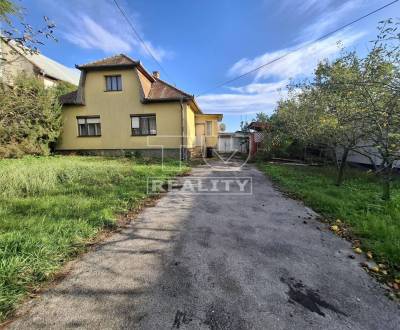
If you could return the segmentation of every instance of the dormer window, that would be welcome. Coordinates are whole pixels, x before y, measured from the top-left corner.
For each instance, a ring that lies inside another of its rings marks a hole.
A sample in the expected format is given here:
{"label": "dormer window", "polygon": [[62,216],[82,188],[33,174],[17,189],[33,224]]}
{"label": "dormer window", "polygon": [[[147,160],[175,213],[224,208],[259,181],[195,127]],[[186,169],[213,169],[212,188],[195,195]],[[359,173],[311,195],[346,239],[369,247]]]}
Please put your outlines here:
{"label": "dormer window", "polygon": [[122,80],[120,75],[114,75],[112,76],[105,76],[106,82],[106,91],[122,91]]}

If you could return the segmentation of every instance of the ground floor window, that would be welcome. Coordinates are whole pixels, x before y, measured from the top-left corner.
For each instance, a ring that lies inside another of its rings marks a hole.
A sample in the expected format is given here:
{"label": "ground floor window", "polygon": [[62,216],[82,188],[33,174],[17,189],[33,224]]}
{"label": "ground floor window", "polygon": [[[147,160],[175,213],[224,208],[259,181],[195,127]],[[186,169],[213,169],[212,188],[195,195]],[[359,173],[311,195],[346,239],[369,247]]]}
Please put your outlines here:
{"label": "ground floor window", "polygon": [[155,135],[157,134],[156,121],[156,115],[152,114],[147,114],[143,115],[131,115],[131,123],[132,135],[134,136]]}
{"label": "ground floor window", "polygon": [[78,134],[80,137],[93,136],[101,136],[101,129],[100,116],[85,116],[87,117],[79,116],[81,117],[77,117],[78,127]]}

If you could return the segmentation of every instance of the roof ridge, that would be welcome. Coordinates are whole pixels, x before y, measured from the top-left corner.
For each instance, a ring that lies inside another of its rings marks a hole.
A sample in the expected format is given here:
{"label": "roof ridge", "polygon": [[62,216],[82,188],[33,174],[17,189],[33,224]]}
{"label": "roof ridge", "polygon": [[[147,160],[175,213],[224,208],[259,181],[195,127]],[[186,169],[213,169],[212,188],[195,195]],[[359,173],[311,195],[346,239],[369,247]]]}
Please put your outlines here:
{"label": "roof ridge", "polygon": [[136,64],[141,63],[125,54],[121,53],[120,53],[118,54],[117,54],[99,59],[89,62],[82,64],[77,65],[77,67],[83,67],[92,65],[97,63],[100,62],[112,59],[119,57],[123,57]]}
{"label": "roof ridge", "polygon": [[138,60],[136,60],[129,56],[123,53],[121,53],[117,55],[114,56],[122,56],[135,63],[141,64],[140,63],[140,61]]}
{"label": "roof ridge", "polygon": [[98,59],[93,61],[78,65],[79,66],[83,66],[93,64],[100,61],[105,61],[103,60],[109,59],[120,55],[122,54],[117,54],[112,56],[101,58],[103,59]]}

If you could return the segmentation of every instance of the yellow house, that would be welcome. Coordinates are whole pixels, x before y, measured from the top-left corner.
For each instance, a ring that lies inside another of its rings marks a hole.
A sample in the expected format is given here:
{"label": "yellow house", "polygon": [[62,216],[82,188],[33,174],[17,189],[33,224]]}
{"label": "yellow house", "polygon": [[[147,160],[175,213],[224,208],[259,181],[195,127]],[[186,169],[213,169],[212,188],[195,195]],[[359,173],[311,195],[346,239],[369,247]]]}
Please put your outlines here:
{"label": "yellow house", "polygon": [[56,150],[63,152],[92,153],[114,155],[123,154],[127,152],[139,151],[145,155],[173,157],[189,157],[197,153],[203,153],[207,147],[216,149],[218,137],[218,121],[222,121],[222,114],[203,114],[194,97],[160,79],[158,72],[149,73],[140,63],[123,54],[114,56],[76,67],[81,71],[80,83],[77,91],[64,95],[60,99],[63,106],[62,116],[63,130]]}

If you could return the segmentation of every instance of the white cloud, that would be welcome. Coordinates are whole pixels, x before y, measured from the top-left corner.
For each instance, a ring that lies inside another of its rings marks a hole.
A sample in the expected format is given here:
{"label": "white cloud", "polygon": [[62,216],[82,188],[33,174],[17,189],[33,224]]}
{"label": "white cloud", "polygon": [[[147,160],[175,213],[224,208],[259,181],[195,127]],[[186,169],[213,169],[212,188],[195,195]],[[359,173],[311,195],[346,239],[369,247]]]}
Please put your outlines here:
{"label": "white cloud", "polygon": [[239,93],[211,94],[198,97],[198,101],[200,105],[205,112],[214,112],[228,114],[250,114],[260,112],[262,111],[271,114],[276,105],[276,102],[285,95],[286,92],[279,90],[287,85],[288,81],[284,80],[274,83],[262,83],[252,84],[242,87],[235,88],[231,87],[230,89]]}
{"label": "white cloud", "polygon": [[111,33],[101,26],[88,16],[83,14],[73,17],[69,17],[72,24],[70,31],[63,33],[63,36],[69,41],[83,48],[90,49],[100,49],[107,53],[128,52],[132,50],[131,43],[123,40],[118,36]]}
{"label": "white cloud", "polygon": [[288,9],[292,10],[294,7],[298,13],[304,13],[311,10],[316,10],[320,11],[324,10],[330,6],[334,1],[335,0],[283,0],[281,3],[281,8],[286,10]]}
{"label": "white cloud", "polygon": [[240,87],[227,87],[232,91],[240,93],[255,94],[256,94],[272,92],[284,88],[289,84],[289,80],[283,80],[278,82],[270,83],[253,83]]}
{"label": "white cloud", "polygon": [[[146,46],[158,61],[162,62],[161,61],[166,58],[170,59],[174,56],[174,52],[172,51],[167,50],[161,47],[157,47],[153,45],[150,41],[145,41]],[[138,45],[137,41],[135,46],[141,46],[139,47],[141,54],[149,56],[148,55],[147,51],[142,44]]]}
{"label": "white cloud", "polygon": [[[57,23],[59,32],[63,38],[76,45],[83,48],[100,50],[107,54],[112,54],[124,52],[133,52],[134,57],[145,56],[150,57],[146,49],[143,45],[136,37],[128,24],[114,5],[112,1],[95,1],[61,0],[57,1],[41,0],[44,6],[52,9],[50,15]],[[126,13],[143,39],[148,49],[150,49],[156,59],[160,61],[173,56],[173,52],[166,49],[147,40],[140,24],[140,17],[138,13],[129,10],[129,3],[124,0],[120,0],[119,3]]]}
{"label": "white cloud", "polygon": [[[288,49],[284,49],[266,53],[260,56],[250,59],[244,58],[233,65],[229,71],[229,75],[233,76],[240,75],[252,70],[301,46],[306,46],[296,51],[284,58],[258,71],[254,75],[254,81],[244,86],[236,87],[228,87],[230,93],[214,94],[210,94],[198,97],[198,100],[201,107],[207,112],[219,112],[227,114],[247,114],[256,113],[261,111],[271,114],[275,108],[278,100],[287,95],[286,87],[290,79],[297,79],[307,77],[311,75],[320,61],[327,58],[331,58],[336,55],[340,50],[337,44],[337,40],[341,40],[344,46],[351,46],[365,34],[361,32],[353,34],[348,31],[346,31],[321,41],[309,44],[300,44]],[[268,78],[269,82],[261,81]]]}
{"label": "white cloud", "polygon": [[355,9],[360,7],[362,4],[361,0],[348,0],[341,4],[341,5],[330,11],[324,11],[322,15],[317,18],[314,22],[308,26],[302,31],[301,36],[297,39],[300,41],[308,40],[317,38],[326,33],[339,27],[337,24],[347,14]]}
{"label": "white cloud", "polygon": [[[318,63],[325,58],[329,58],[338,53],[340,49],[337,43],[339,39],[344,46],[349,46],[364,36],[363,32],[352,34],[348,32],[341,32],[321,41],[309,44],[305,43],[293,47],[272,52],[268,52],[252,59],[244,58],[235,63],[229,70],[229,75],[233,76],[243,74],[284,55],[289,52],[293,52],[284,58],[264,67],[255,73],[255,80],[269,78],[288,79],[297,77],[310,75],[313,71]],[[305,47],[296,51],[299,47]]]}

